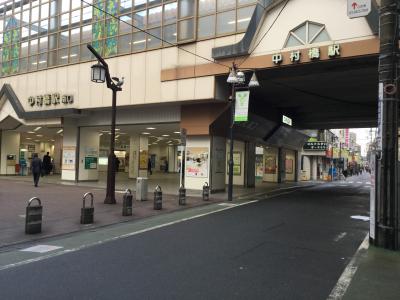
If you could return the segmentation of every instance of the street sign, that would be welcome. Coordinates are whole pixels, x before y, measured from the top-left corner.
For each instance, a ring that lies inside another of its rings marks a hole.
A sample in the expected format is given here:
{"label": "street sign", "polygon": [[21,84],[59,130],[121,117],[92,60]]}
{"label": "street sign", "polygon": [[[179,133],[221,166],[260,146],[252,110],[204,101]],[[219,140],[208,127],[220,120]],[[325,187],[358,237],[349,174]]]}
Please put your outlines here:
{"label": "street sign", "polygon": [[235,97],[236,97],[235,106],[235,112],[234,121],[237,122],[247,122],[248,120],[248,111],[249,99],[250,91],[237,91]]}
{"label": "street sign", "polygon": [[371,0],[347,0],[347,14],[349,18],[355,18],[364,17],[368,15],[371,11]]}
{"label": "street sign", "polygon": [[286,124],[287,125],[292,126],[292,119],[284,115],[282,115],[282,123]]}

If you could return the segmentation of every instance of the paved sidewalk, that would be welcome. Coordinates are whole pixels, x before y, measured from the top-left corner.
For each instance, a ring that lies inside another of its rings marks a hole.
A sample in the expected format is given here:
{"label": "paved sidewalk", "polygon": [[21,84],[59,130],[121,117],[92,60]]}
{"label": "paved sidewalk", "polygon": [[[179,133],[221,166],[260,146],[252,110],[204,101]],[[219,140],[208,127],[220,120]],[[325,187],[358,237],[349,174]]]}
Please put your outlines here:
{"label": "paved sidewalk", "polygon": [[382,249],[370,246],[367,252],[360,257],[360,263],[347,291],[342,300],[396,300],[400,299],[400,251],[396,252]]}
{"label": "paved sidewalk", "polygon": [[[33,187],[32,182],[15,177],[14,180],[0,178],[0,248],[9,245],[72,232],[91,229],[122,222],[130,221],[192,207],[225,201],[227,197],[226,193],[211,194],[209,203],[201,199],[201,191],[194,191],[187,196],[187,206],[178,206],[178,196],[169,194],[163,193],[163,211],[157,211],[153,209],[153,193],[148,194],[148,201],[134,201],[133,208],[133,216],[122,217],[122,204],[123,190],[116,192],[117,204],[113,205],[104,205],[105,192],[104,188],[62,184],[41,182],[38,188]],[[27,202],[32,196],[37,196],[42,200],[43,210],[43,219],[42,234],[28,235],[24,234],[25,218],[25,213]],[[269,193],[275,193],[285,191],[289,189],[313,185],[316,183],[288,183],[284,184],[267,184],[251,189],[239,188],[235,187],[234,194],[237,199],[264,197]],[[92,192],[94,196],[94,203],[95,211],[94,216],[95,222],[91,225],[80,225],[80,210],[82,206],[82,195],[87,192]]]}

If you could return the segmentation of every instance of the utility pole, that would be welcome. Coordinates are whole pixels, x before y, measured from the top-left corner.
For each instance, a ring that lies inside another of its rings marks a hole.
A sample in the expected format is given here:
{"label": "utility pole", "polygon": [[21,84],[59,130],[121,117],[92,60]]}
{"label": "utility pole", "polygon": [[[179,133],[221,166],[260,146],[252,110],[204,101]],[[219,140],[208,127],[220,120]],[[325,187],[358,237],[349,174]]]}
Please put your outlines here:
{"label": "utility pole", "polygon": [[379,68],[379,91],[378,124],[377,157],[378,161],[375,180],[376,186],[376,215],[375,234],[372,240],[376,246],[394,250],[399,250],[399,212],[398,189],[398,80],[399,38],[399,12],[398,5],[396,0],[382,0],[380,12],[380,45]]}

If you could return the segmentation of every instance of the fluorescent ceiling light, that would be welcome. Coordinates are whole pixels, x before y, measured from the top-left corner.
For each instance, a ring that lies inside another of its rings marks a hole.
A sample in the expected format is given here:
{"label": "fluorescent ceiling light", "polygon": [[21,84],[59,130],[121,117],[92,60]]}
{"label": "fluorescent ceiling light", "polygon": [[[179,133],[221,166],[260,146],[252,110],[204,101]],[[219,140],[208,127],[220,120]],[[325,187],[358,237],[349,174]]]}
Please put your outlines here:
{"label": "fluorescent ceiling light", "polygon": [[[146,40],[137,40],[139,41],[134,41],[133,44],[140,44],[146,42]],[[149,40],[150,40],[150,39],[149,38]]]}
{"label": "fluorescent ceiling light", "polygon": [[61,129],[57,131],[57,134],[59,134],[63,132],[63,129]]}
{"label": "fluorescent ceiling light", "polygon": [[157,128],[151,127],[149,127],[145,129],[149,130],[155,130]]}
{"label": "fluorescent ceiling light", "polygon": [[146,132],[142,132],[143,135],[149,135],[151,133]]}
{"label": "fluorescent ceiling light", "polygon": [[39,126],[34,129],[35,132],[41,129],[43,127]]}
{"label": "fluorescent ceiling light", "polygon": [[36,133],[33,131],[28,131],[27,133],[32,134]]}
{"label": "fluorescent ceiling light", "polygon": [[37,134],[39,135],[35,135],[38,137],[43,137],[43,135]]}
{"label": "fluorescent ceiling light", "polygon": [[180,134],[180,132],[178,131],[173,132],[176,134]]}
{"label": "fluorescent ceiling light", "polygon": [[167,134],[165,134],[161,136],[165,137],[169,137],[169,135]]}
{"label": "fluorescent ceiling light", "polygon": [[20,150],[20,151],[25,152],[27,152],[27,149],[23,149],[25,148],[21,149]]}
{"label": "fluorescent ceiling light", "polygon": [[28,137],[25,139],[29,140],[33,139]]}

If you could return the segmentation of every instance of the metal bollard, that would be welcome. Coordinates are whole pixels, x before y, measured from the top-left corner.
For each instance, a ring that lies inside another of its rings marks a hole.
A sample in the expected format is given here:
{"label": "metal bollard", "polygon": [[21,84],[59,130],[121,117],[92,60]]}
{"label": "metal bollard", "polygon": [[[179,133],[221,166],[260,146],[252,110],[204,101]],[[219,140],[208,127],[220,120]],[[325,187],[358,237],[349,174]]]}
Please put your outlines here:
{"label": "metal bollard", "polygon": [[154,192],[154,210],[161,210],[162,208],[162,191],[160,186],[158,184]]}
{"label": "metal bollard", "polygon": [[[92,193],[88,192],[89,193],[85,193],[83,197],[83,205],[81,209],[81,216],[80,223],[83,224],[92,224],[94,221],[94,203],[93,205],[94,198]],[[90,196],[91,198],[91,205],[90,207],[86,207],[85,203],[87,196]]]}
{"label": "metal bollard", "polygon": [[179,189],[179,205],[186,205],[186,190],[182,185]]}
{"label": "metal bollard", "polygon": [[[41,204],[41,200],[37,197],[33,197],[28,201],[28,205],[26,208],[25,229],[25,233],[28,234],[32,234],[41,233],[42,225],[42,214],[43,208]],[[35,200],[39,201],[38,202],[38,205],[32,206],[31,207],[31,202]]]}
{"label": "metal bollard", "polygon": [[210,188],[208,183],[206,181],[205,184],[203,186],[203,191],[202,195],[203,201],[209,201]]}
{"label": "metal bollard", "polygon": [[132,207],[133,197],[132,193],[130,189],[126,189],[125,193],[123,196],[123,203],[122,216],[131,216],[132,214]]}

